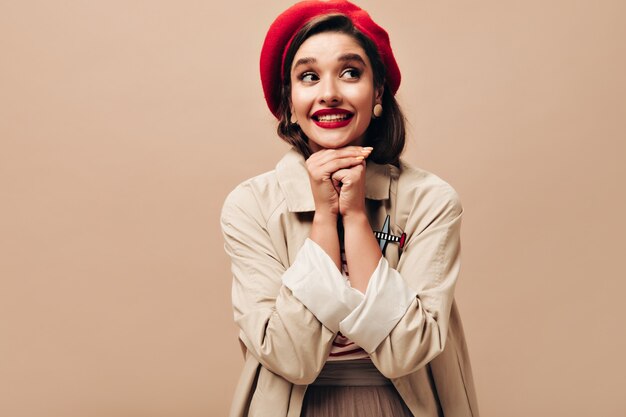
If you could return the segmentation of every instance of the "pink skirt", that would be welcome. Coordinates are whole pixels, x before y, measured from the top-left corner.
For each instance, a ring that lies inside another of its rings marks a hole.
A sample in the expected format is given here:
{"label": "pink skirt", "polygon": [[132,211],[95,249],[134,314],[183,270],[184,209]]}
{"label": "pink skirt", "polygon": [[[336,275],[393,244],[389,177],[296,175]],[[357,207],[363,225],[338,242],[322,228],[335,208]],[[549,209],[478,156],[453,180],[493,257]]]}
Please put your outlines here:
{"label": "pink skirt", "polygon": [[385,378],[375,367],[369,359],[344,361],[327,362],[319,376],[312,384],[308,386],[304,400],[301,417],[414,417],[411,413],[389,379]]}

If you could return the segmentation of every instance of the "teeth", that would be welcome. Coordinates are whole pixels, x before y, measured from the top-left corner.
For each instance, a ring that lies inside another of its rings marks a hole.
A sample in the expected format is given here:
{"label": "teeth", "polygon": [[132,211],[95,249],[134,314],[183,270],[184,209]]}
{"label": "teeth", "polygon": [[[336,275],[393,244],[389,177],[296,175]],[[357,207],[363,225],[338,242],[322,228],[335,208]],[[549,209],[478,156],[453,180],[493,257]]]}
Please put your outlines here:
{"label": "teeth", "polygon": [[328,122],[339,121],[344,120],[348,118],[348,114],[331,114],[327,115],[322,115],[318,116],[318,120],[321,122]]}

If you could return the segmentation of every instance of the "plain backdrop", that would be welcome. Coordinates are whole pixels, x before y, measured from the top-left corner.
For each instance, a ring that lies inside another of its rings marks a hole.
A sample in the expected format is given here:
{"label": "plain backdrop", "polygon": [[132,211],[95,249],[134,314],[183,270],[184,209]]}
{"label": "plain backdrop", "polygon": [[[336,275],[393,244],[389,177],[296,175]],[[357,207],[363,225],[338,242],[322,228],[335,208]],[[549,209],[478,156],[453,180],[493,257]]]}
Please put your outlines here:
{"label": "plain backdrop", "polygon": [[[192,417],[225,415],[243,362],[231,311],[229,262],[223,250],[218,214],[226,194],[245,179],[273,168],[287,148],[275,135],[275,122],[264,103],[258,72],[258,56],[267,27],[290,1],[109,0],[23,1],[1,0],[0,5],[0,415],[14,417]],[[404,159],[444,178],[458,190],[464,204],[463,267],[457,290],[483,416],[626,416],[625,299],[626,169],[626,3],[621,0],[436,1],[364,0],[359,3],[388,31],[404,78],[397,96],[408,117],[410,136]]]}

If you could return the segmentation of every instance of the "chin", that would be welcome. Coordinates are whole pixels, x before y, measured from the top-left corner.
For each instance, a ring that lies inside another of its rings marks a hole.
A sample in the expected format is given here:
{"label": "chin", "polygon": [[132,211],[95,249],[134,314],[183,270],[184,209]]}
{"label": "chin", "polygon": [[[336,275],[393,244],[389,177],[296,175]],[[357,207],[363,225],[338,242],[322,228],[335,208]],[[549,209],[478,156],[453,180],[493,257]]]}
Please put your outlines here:
{"label": "chin", "polygon": [[337,149],[349,146],[357,145],[361,145],[363,141],[361,139],[339,138],[327,138],[321,139],[309,138],[309,145],[312,147],[317,147],[325,149]]}

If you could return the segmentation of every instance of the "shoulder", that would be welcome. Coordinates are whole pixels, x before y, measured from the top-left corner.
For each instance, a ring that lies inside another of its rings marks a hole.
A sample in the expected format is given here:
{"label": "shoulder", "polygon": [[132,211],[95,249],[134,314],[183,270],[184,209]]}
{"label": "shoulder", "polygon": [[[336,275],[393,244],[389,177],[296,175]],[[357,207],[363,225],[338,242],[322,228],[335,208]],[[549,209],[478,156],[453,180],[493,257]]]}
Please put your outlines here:
{"label": "shoulder", "polygon": [[402,160],[400,163],[398,178],[398,188],[405,192],[415,195],[422,194],[428,194],[434,198],[449,199],[460,202],[457,191],[447,182],[435,174],[420,168],[411,165]]}
{"label": "shoulder", "polygon": [[438,176],[426,170],[410,165],[402,160],[398,169],[396,197],[398,204],[402,206],[407,211],[425,218],[437,217],[442,215],[455,217],[461,215],[463,210],[461,200],[456,190],[447,182]]}
{"label": "shoulder", "polygon": [[221,213],[222,220],[243,215],[251,216],[259,219],[267,219],[275,209],[285,201],[285,197],[279,186],[275,169],[243,181],[228,194],[224,202]]}

